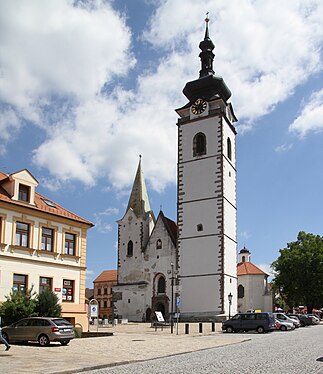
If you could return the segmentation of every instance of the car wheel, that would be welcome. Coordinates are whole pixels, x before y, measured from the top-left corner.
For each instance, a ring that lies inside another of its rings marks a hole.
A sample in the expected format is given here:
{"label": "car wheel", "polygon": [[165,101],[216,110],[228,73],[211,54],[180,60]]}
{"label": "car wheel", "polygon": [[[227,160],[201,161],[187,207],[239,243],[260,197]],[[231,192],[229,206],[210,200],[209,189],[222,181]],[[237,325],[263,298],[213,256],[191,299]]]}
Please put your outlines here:
{"label": "car wheel", "polygon": [[50,341],[47,335],[43,334],[39,336],[38,341],[41,347],[42,346],[48,346],[50,343]]}
{"label": "car wheel", "polygon": [[65,346],[69,344],[70,340],[65,340],[60,342],[62,346]]}
{"label": "car wheel", "polygon": [[305,325],[304,321],[300,321],[300,325],[301,327],[305,327]]}
{"label": "car wheel", "polygon": [[226,328],[226,332],[229,333],[233,333],[234,331],[232,327],[233,326],[229,326]]}
{"label": "car wheel", "polygon": [[2,335],[2,336],[9,344],[9,338],[7,334],[8,333],[3,332]]}
{"label": "car wheel", "polygon": [[282,331],[286,331],[287,329],[287,327],[283,325],[281,325],[280,330]]}
{"label": "car wheel", "polygon": [[260,333],[264,333],[265,330],[264,329],[262,326],[260,326],[257,328],[257,332]]}

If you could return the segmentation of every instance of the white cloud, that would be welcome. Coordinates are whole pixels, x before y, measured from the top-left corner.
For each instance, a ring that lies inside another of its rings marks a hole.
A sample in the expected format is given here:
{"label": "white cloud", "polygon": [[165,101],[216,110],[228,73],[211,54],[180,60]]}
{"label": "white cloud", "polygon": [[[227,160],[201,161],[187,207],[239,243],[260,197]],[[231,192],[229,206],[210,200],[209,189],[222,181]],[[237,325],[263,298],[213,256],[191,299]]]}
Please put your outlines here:
{"label": "white cloud", "polygon": [[280,145],[275,147],[275,152],[280,153],[286,152],[290,150],[291,148],[292,150],[293,144],[282,144]]}
{"label": "white cloud", "polygon": [[251,237],[250,233],[246,231],[242,231],[241,233],[240,231],[240,236],[241,238],[246,240],[250,238]]}
{"label": "white cloud", "polygon": [[[116,189],[122,189],[132,183],[139,153],[143,155],[144,172],[152,188],[159,190],[176,181],[176,116],[173,109],[187,103],[181,91],[187,81],[197,78],[199,69],[198,45],[204,34],[203,12],[194,0],[166,0],[158,3],[155,15],[141,38],[165,54],[155,67],[139,75],[135,87],[127,90],[116,85],[114,78],[128,73],[135,61],[131,47],[131,34],[122,17],[105,1],[81,2],[85,7],[74,7],[69,0],[56,0],[25,2],[13,1],[0,3],[0,23],[2,27],[0,38],[0,100],[13,110],[17,118],[28,119],[47,130],[47,138],[33,152],[33,160],[36,165],[47,169],[56,181],[79,180],[91,187],[99,178],[106,177]],[[275,106],[292,94],[296,87],[322,68],[319,48],[323,40],[323,3],[317,0],[305,3],[301,0],[272,1],[250,0],[215,1],[206,0],[204,9],[210,10],[210,34],[216,46],[215,71],[223,77],[233,93],[232,100],[242,130],[250,129],[258,118],[272,111]],[[15,125],[14,115],[10,121],[4,119],[6,130]],[[108,87],[109,94],[100,92],[103,87]]]}
{"label": "white cloud", "polygon": [[273,273],[273,269],[272,269],[270,264],[257,264],[256,266],[260,268],[262,270],[267,274],[269,275],[269,280],[271,280],[274,274]]}
{"label": "white cloud", "polygon": [[98,231],[102,233],[106,233],[111,232],[113,228],[110,222],[106,220],[109,220],[108,216],[109,217],[114,216],[120,213],[118,208],[108,208],[101,212],[99,212],[94,214],[95,222],[95,227]]}
{"label": "white cloud", "polygon": [[305,104],[300,114],[289,127],[289,131],[295,133],[301,137],[303,137],[311,132],[319,132],[323,131],[323,90],[313,93],[309,99]]}

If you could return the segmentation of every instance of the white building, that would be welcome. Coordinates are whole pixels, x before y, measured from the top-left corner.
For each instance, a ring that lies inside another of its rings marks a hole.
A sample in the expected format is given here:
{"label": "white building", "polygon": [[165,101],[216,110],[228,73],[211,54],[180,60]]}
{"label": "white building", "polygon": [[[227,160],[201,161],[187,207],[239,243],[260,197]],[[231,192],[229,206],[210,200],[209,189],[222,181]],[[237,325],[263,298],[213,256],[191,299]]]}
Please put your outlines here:
{"label": "white building", "polygon": [[269,275],[253,264],[251,263],[250,258],[251,256],[249,250],[244,247],[239,254],[239,261],[237,265],[238,285],[238,312],[245,312],[249,310],[258,310],[272,312],[273,310],[273,294],[271,286],[268,282]]}
{"label": "white building", "polygon": [[[156,223],[149,204],[140,164],[125,216],[119,221],[118,256],[118,286],[114,287],[117,313],[132,320],[147,319],[151,311],[162,310],[167,317],[169,310],[169,303],[174,304],[174,299],[170,295],[170,282],[167,272],[172,268],[179,277],[174,281],[180,293],[180,304],[181,320],[213,320],[221,316],[236,312],[237,297],[236,250],[236,169],[235,129],[233,125],[236,120],[232,106],[228,101],[231,94],[222,77],[216,75],[213,69],[214,45],[209,37],[207,18],[205,38],[200,44],[201,69],[199,78],[186,84],[183,92],[189,101],[185,106],[176,110],[180,117],[177,122],[178,130],[178,206],[177,216],[178,236],[176,239],[175,223],[166,219],[161,212]],[[229,305],[228,295],[232,295],[232,305]],[[163,243],[162,248],[158,249],[159,240]],[[169,221],[174,230],[168,230]]]}
{"label": "white building", "polygon": [[228,314],[229,306],[228,294],[232,295],[232,312],[236,311],[237,292],[236,259],[236,163],[235,137],[236,133],[233,124],[236,120],[232,106],[228,101],[231,94],[222,77],[216,75],[213,69],[214,45],[209,37],[208,26],[208,19],[206,19],[205,39],[200,43],[201,70],[199,79],[187,83],[183,91],[189,102],[183,107],[176,110],[180,117],[178,122],[178,244],[179,260],[177,264],[179,270],[182,288],[181,299],[181,318],[188,320],[194,319],[203,320],[213,319],[218,315]]}
{"label": "white building", "polygon": [[0,172],[0,304],[11,291],[21,292],[32,287],[39,294],[46,286],[56,293],[62,305],[62,316],[75,324],[80,324],[86,331],[88,327],[87,310],[85,303],[86,240],[87,230],[94,225],[90,222],[65,209],[59,205],[36,192],[38,182],[27,169],[8,175]]}
{"label": "white building", "polygon": [[156,220],[150,206],[140,160],[125,216],[118,223],[118,285],[113,287],[115,313],[118,317],[126,318],[132,321],[149,321],[154,311],[161,311],[167,319],[171,309],[171,277],[170,273],[176,261],[176,241],[177,231],[176,224],[165,216],[161,210]]}

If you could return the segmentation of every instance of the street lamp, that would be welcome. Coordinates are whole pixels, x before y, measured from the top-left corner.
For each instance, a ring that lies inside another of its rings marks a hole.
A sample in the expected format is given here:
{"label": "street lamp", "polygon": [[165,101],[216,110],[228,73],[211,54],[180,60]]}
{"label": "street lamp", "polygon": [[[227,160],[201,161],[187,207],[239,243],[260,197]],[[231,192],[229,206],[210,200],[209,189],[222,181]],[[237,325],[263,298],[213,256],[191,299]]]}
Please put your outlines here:
{"label": "street lamp", "polygon": [[171,278],[171,332],[173,335],[173,320],[174,302],[174,279],[178,278],[177,277],[177,270],[174,270],[174,263],[171,263],[171,270],[169,270],[167,271],[168,275],[171,275],[170,280]]}
{"label": "street lamp", "polygon": [[233,295],[232,296],[231,291],[228,296],[229,306],[229,320],[231,317],[231,307]]}

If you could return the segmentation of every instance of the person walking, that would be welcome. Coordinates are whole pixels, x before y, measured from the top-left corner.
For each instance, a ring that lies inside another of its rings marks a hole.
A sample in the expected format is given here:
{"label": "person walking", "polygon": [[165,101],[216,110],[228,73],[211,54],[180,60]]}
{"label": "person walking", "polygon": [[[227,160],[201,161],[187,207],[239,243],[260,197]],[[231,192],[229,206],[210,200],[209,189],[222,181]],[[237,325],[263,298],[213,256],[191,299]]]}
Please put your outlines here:
{"label": "person walking", "polygon": [[8,351],[11,347],[7,341],[2,335],[2,329],[0,325],[0,342],[4,344],[5,344],[6,348],[5,351]]}

